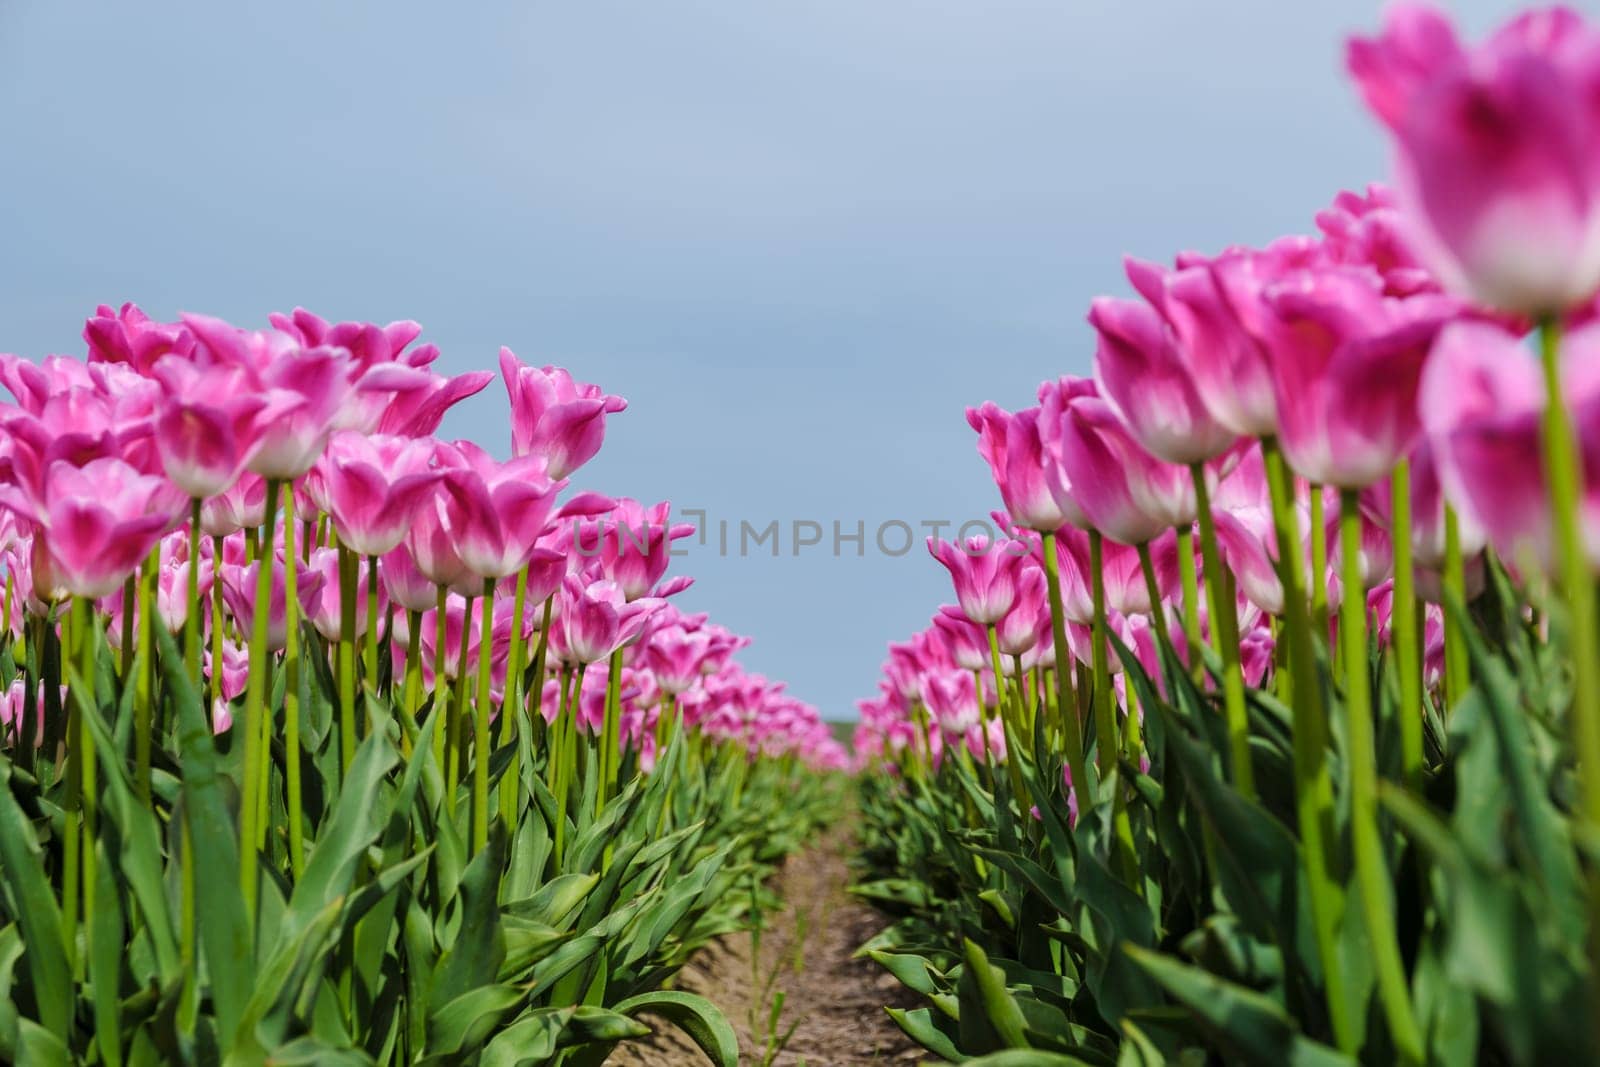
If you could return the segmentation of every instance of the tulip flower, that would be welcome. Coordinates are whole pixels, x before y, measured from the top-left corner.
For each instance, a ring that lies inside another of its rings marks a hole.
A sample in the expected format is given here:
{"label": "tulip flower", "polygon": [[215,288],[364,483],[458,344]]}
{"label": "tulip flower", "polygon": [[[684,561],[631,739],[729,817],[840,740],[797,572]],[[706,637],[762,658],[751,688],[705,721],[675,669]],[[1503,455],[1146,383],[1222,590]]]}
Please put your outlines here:
{"label": "tulip flower", "polygon": [[964,670],[928,672],[922,679],[922,698],[940,729],[951,736],[960,737],[980,722],[981,718],[976,678],[972,672]]}
{"label": "tulip flower", "polygon": [[[1239,435],[1216,420],[1205,407],[1168,324],[1154,307],[1139,301],[1099,298],[1093,302],[1088,319],[1098,334],[1093,376],[1098,390],[1142,449],[1161,461],[1182,466],[1214,459],[1230,448]],[[1155,267],[1130,261],[1129,274]]]}
{"label": "tulip flower", "polygon": [[[317,549],[311,553],[310,561],[302,570],[297,580],[303,585],[310,577],[318,588],[315,596],[302,593],[300,600],[306,607],[305,615],[322,637],[329,642],[339,642],[343,633],[341,593],[339,575],[339,553],[331,549]],[[369,599],[367,582],[356,582],[354,628],[347,638],[352,641],[359,641],[368,633]],[[379,618],[387,613],[386,587],[380,584],[376,608]]]}
{"label": "tulip flower", "polygon": [[640,638],[653,615],[665,605],[663,601],[650,598],[628,601],[620,585],[611,579],[586,580],[581,574],[567,576],[562,588],[558,630],[561,640],[552,647],[564,661],[577,664],[589,664],[609,659],[614,652]]}
{"label": "tulip flower", "polygon": [[202,507],[202,531],[209,537],[226,537],[246,529],[259,529],[265,522],[266,481],[258,475],[245,473],[225,490],[206,499]]}
{"label": "tulip flower", "polygon": [[1026,542],[1011,540],[993,541],[982,535],[969,538],[959,544],[928,538],[929,552],[950,572],[960,609],[972,622],[985,626],[996,624],[1009,612],[1015,601],[1022,568],[1022,559],[1028,548]]}
{"label": "tulip flower", "polygon": [[127,365],[139,373],[148,375],[162,358],[170,354],[188,357],[194,348],[194,338],[182,325],[154,322],[133,303],[124,303],[119,310],[103,304],[97,307],[95,316],[86,320],[82,336],[88,347],[88,363],[113,363]]}
{"label": "tulip flower", "polygon": [[966,411],[967,421],[980,436],[978,450],[988,465],[1006,508],[1016,523],[1026,528],[1050,533],[1067,524],[1083,527],[1089,522],[1073,499],[1063,470],[1044,444],[1039,425],[1041,410],[1035,407],[1010,414],[991,402]]}
{"label": "tulip flower", "polygon": [[1400,213],[1396,195],[1390,187],[1373,182],[1364,194],[1341,191],[1330,206],[1316,215],[1316,225],[1324,237],[1323,250],[1331,262],[1370,267],[1382,278],[1384,296],[1404,297],[1441,291],[1438,281],[1421,263]]}
{"label": "tulip flower", "polygon": [[1166,277],[1164,310],[1178,337],[1178,346],[1202,402],[1217,422],[1241,435],[1255,437],[1275,435],[1279,422],[1270,356],[1258,333],[1265,313],[1261,298],[1263,290],[1293,268],[1316,260],[1319,249],[1308,239],[1289,238],[1274,243],[1264,250],[1232,249],[1210,260],[1192,257]]}
{"label": "tulip flower", "polygon": [[380,434],[425,438],[437,431],[447,411],[456,404],[482,391],[494,377],[491,371],[474,371],[448,378],[431,374],[412,388],[395,393],[383,409],[375,429]]}
{"label": "tulip flower", "polygon": [[1390,129],[1396,150],[1396,196],[1420,257],[1447,288],[1496,308],[1538,317],[1585,303],[1600,286],[1600,159],[1593,147],[1600,139],[1600,114],[1593,91],[1600,73],[1600,36],[1574,12],[1559,8],[1520,15],[1475,48],[1462,44],[1445,15],[1431,8],[1406,2],[1390,9],[1380,36],[1350,41],[1346,63],[1371,111]]}
{"label": "tulip flower", "polygon": [[1093,527],[1113,541],[1127,545],[1145,544],[1169,529],[1192,524],[1195,518],[1195,493],[1189,470],[1152,457],[1130,436],[1109,404],[1095,396],[1083,396],[1071,402],[1058,415],[1047,405],[1045,417],[1049,423],[1047,442],[1068,475],[1074,496]]}
{"label": "tulip flower", "polygon": [[626,409],[625,399],[603,393],[599,386],[575,382],[566,370],[548,366],[537,369],[522,364],[508,347],[500,349],[500,370],[511,401],[513,456],[542,455],[546,460],[549,477],[558,480],[568,477],[597,453],[604,439],[606,416]]}
{"label": "tulip flower", "polygon": [[[1554,562],[1551,512],[1541,449],[1539,419],[1546,402],[1535,358],[1519,340],[1499,327],[1479,322],[1451,325],[1439,338],[1422,378],[1419,406],[1439,463],[1439,477],[1445,493],[1469,524],[1482,529],[1506,560],[1550,570]],[[1600,565],[1600,322],[1572,331],[1562,350],[1564,401],[1574,417],[1585,459],[1580,507],[1591,566]]]}
{"label": "tulip flower", "polygon": [[226,365],[202,366],[177,356],[157,362],[152,372],[164,389],[155,424],[155,444],[167,476],[191,498],[205,500],[224,492],[235,483],[253,455],[261,436],[263,423],[276,418],[276,411],[266,409],[266,398],[257,394],[243,369]]}
{"label": "tulip flower", "polygon": [[692,524],[671,524],[671,504],[665,500],[647,508],[633,499],[622,499],[606,514],[591,521],[582,521],[573,528],[577,556],[596,558],[602,571],[622,588],[627,599],[635,600],[648,595],[663,597],[671,593],[657,588],[670,563],[672,542],[695,533]]}
{"label": "tulip flower", "polygon": [[713,636],[703,631],[688,631],[679,622],[656,628],[652,633],[646,652],[647,660],[659,686],[666,692],[674,696],[681,694],[700,680],[700,665],[710,650]]}
{"label": "tulip flower", "polygon": [[406,611],[424,612],[432,609],[436,606],[437,586],[418,569],[407,546],[401,545],[382,556],[380,564],[380,573],[388,598]]}
{"label": "tulip flower", "polygon": [[514,574],[529,561],[551,513],[555,495],[563,485],[546,477],[544,458],[530,455],[501,464],[467,441],[449,446],[460,459],[446,468],[441,482],[445,491],[441,511],[444,533],[452,539],[464,569],[481,579],[499,579]]}
{"label": "tulip flower", "polygon": [[[219,571],[223,598],[242,633],[249,633],[254,617],[261,560],[242,565],[224,564]],[[271,570],[273,580],[267,617],[266,650],[281,651],[287,643],[288,628],[287,611],[288,604],[282,550],[276,552],[277,564]],[[322,571],[313,569],[297,575],[298,615],[308,617],[318,610],[324,579]]]}
{"label": "tulip flower", "polygon": [[405,537],[419,508],[430,500],[432,488],[441,475],[430,466],[434,448],[429,441],[375,434],[367,436],[344,430],[333,436],[318,468],[329,514],[343,546],[362,556],[381,556],[397,547]]}
{"label": "tulip flower", "polygon": [[[46,569],[53,585],[40,587],[56,595],[67,594],[96,600],[119,588],[182,513],[185,502],[180,492],[163,477],[141,474],[119,459],[102,457],[80,468],[60,459],[46,471],[42,497],[31,497],[13,485],[0,491],[0,502],[34,524],[39,532],[35,544],[36,560],[40,549],[47,553]],[[36,565],[35,583],[42,577]]]}
{"label": "tulip flower", "polygon": [[322,454],[342,409],[351,396],[348,350],[328,346],[304,347],[289,335],[276,331],[244,331],[211,317],[187,314],[181,318],[213,360],[243,369],[254,388],[260,392],[274,417],[263,426],[256,450],[246,467],[268,479],[293,479],[305,474]]}
{"label": "tulip flower", "polygon": [[1042,643],[1049,644],[1051,634],[1049,608],[1046,598],[1045,577],[1042,569],[1034,565],[1030,558],[1020,570],[1016,598],[1011,608],[996,626],[997,643],[1002,655],[1008,657],[1019,657],[1029,652]]}
{"label": "tulip flower", "polygon": [[946,605],[940,608],[933,618],[933,627],[955,667],[968,671],[980,670],[989,667],[989,655],[986,634],[982,626],[971,621],[958,606]]}
{"label": "tulip flower", "polygon": [[1262,329],[1272,349],[1275,399],[1280,419],[1279,439],[1289,466],[1315,483],[1360,489],[1382,480],[1409,451],[1422,431],[1417,412],[1417,392],[1424,363],[1437,332],[1460,312],[1460,305],[1446,297],[1422,296],[1401,300],[1382,297],[1379,277],[1364,269],[1330,268],[1291,273],[1266,292],[1268,311]]}

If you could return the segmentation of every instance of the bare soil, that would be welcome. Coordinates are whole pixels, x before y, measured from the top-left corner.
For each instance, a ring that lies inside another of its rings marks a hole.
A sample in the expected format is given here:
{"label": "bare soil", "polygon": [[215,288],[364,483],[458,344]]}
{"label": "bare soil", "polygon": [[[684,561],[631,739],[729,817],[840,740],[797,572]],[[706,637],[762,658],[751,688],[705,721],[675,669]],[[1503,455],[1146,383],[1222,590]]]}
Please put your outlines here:
{"label": "bare soil", "polygon": [[[782,910],[769,913],[759,938],[745,932],[718,940],[697,955],[679,975],[675,987],[707,997],[721,1009],[739,1034],[742,1063],[780,1067],[830,1067],[917,1062],[928,1055],[901,1032],[884,1010],[885,1006],[914,1007],[917,999],[869,959],[853,959],[853,952],[887,925],[887,919],[847,893],[850,877],[847,861],[853,845],[848,825],[835,825],[803,852],[789,858],[775,878],[774,887],[784,900]],[[650,1038],[622,1044],[607,1062],[622,1067],[690,1067],[707,1062],[696,1046],[675,1028],[663,1023]],[[790,1035],[774,1058],[767,1060],[770,1012],[778,991],[785,997],[776,1029],[778,1039]]]}

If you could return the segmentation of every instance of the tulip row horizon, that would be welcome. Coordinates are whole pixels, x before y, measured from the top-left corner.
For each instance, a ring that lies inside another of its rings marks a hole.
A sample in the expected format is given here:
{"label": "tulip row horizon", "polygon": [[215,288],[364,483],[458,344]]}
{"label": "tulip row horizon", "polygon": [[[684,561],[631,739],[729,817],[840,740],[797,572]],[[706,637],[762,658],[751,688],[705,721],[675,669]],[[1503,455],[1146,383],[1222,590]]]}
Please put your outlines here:
{"label": "tulip row horizon", "polygon": [[[1005,509],[993,515],[1008,552],[928,538],[929,553],[950,573],[956,604],[940,607],[927,628],[890,648],[877,696],[860,702],[857,759],[905,783],[954,774],[1021,823],[987,848],[1009,853],[1044,809],[1107,818],[1109,870],[1141,897],[1162,883],[1173,823],[1137,824],[1173,770],[1153,732],[1178,733],[1191,681],[1224,749],[1210,754],[1241,802],[1263,805],[1262,701],[1284,702],[1294,805],[1281,815],[1298,828],[1300,864],[1315,979],[1323,983],[1330,1041],[1347,1054],[1361,1049],[1365,1009],[1342,981],[1371,966],[1392,1055],[1405,1063],[1428,1060],[1412,938],[1397,934],[1394,837],[1379,798],[1451,774],[1451,717],[1484,681],[1474,648],[1510,639],[1481,629],[1482,596],[1504,582],[1517,593],[1517,623],[1563,655],[1546,681],[1563,716],[1579,784],[1567,801],[1587,833],[1600,832],[1600,653],[1594,596],[1600,533],[1600,30],[1565,8],[1529,12],[1471,47],[1434,8],[1402,3],[1390,8],[1381,34],[1349,42],[1347,69],[1396,149],[1393,183],[1340,194],[1314,217],[1315,233],[1209,254],[1181,251],[1168,263],[1123,261],[1135,298],[1095,298],[1086,315],[1095,339],[1092,374],[1041,383],[1037,406],[1012,413],[988,402],[965,412]],[[1018,915],[1029,906],[1009,874],[1085,868],[1054,837],[1016,861],[966,875]],[[986,833],[985,821],[952,801],[948,818],[966,833]],[[908,784],[900,812],[885,815],[885,836],[928,795]],[[1385,724],[1392,699],[1399,738],[1379,744]],[[1206,808],[1206,834],[1221,833],[1220,815]],[[1095,973],[1094,950],[1075,966]]]}
{"label": "tulip row horizon", "polygon": [[[201,314],[157,323],[129,304],[100,307],[84,326],[87,357],[48,356],[38,364],[0,354],[0,381],[15,398],[0,413],[0,565],[5,571],[4,624],[14,640],[39,640],[72,597],[89,603],[111,646],[126,658],[149,642],[151,624],[187,636],[189,657],[218,731],[229,729],[241,711],[259,716],[265,657],[283,657],[302,618],[333,645],[366,643],[365,676],[404,679],[413,699],[484,665],[488,688],[481,715],[526,698],[552,724],[570,697],[578,725],[635,748],[648,769],[668,706],[690,727],[826,766],[844,759],[816,710],[732,658],[748,640],[669,603],[692,579],[666,576],[672,544],[694,530],[671,519],[671,508],[582,491],[560,498],[572,475],[600,450],[608,419],[627,404],[557,367],[527,367],[502,348],[498,368],[510,401],[513,459],[499,463],[475,444],[432,437],[448,408],[490,384],[488,370],[444,378],[429,369],[438,354],[415,323],[330,323],[305,310],[271,315],[267,329],[249,331]],[[43,683],[29,696],[19,679],[5,698],[2,717],[13,741],[50,735]],[[570,695],[560,679],[616,657],[614,676],[596,670]],[[515,680],[532,665],[540,668],[524,698]],[[380,635],[391,666],[375,662]]]}

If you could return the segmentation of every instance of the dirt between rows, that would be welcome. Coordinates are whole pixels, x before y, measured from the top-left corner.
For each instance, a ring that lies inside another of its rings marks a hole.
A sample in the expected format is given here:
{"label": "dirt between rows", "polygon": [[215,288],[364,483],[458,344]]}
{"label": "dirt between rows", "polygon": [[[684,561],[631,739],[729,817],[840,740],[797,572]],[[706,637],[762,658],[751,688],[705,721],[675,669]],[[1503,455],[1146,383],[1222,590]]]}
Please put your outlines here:
{"label": "dirt between rows", "polygon": [[[851,958],[858,947],[888,925],[885,917],[848,894],[850,875],[847,860],[853,846],[848,825],[835,824],[802,852],[788,858],[772,884],[783,900],[782,909],[768,914],[759,939],[745,932],[720,939],[696,955],[679,975],[675,987],[707,997],[721,1009],[739,1034],[741,1063],[782,1067],[828,1067],[919,1062],[929,1055],[903,1034],[884,1010],[885,1006],[916,1007],[918,998],[870,960]],[[650,1037],[621,1045],[606,1063],[623,1067],[690,1067],[707,1062],[696,1046],[675,1027],[644,1017],[657,1031]],[[776,992],[785,996],[775,1034],[789,1037],[775,1057],[768,1059],[769,1017]]]}

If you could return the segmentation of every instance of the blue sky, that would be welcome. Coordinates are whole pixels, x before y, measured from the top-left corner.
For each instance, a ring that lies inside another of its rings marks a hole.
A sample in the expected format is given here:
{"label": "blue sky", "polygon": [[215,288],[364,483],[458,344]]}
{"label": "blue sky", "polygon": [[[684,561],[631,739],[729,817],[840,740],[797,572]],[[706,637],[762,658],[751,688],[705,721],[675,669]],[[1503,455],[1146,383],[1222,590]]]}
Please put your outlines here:
{"label": "blue sky", "polygon": [[[80,351],[80,324],[96,303],[134,300],[158,318],[193,309],[260,326],[268,312],[302,305],[332,319],[418,319],[450,372],[491,367],[502,343],[530,362],[557,362],[631,400],[581,485],[704,511],[733,525],[732,554],[696,547],[677,566],[700,579],[679,601],[757,639],[744,660],[840,718],[873,689],[885,644],[918,629],[950,594],[944,572],[921,550],[889,557],[870,543],[882,522],[966,521],[999,504],[961,412],[986,399],[1023,407],[1043,378],[1086,372],[1093,342],[1082,317],[1095,294],[1122,291],[1121,254],[1155,258],[1302,231],[1335,190],[1383,176],[1386,150],[1339,70],[1343,35],[1376,24],[1379,3],[1307,4],[1260,0],[732,0],[115,4],[7,0],[0,20],[0,348],[31,356]],[[499,382],[448,419],[443,433],[510,448]],[[737,554],[740,521],[783,524],[780,556]],[[868,528],[866,557],[832,554],[833,521]],[[1454,6],[1477,32],[1517,6],[1486,0]],[[820,522],[825,543],[792,553],[793,521]]]}

